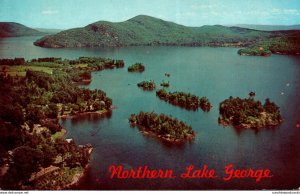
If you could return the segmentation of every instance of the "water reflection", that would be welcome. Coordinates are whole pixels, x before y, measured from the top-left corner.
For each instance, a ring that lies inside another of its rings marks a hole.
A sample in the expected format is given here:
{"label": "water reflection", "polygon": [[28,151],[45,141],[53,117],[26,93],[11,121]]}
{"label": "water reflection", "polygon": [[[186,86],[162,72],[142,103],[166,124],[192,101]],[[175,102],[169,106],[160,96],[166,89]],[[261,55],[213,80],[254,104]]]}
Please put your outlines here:
{"label": "water reflection", "polygon": [[[78,116],[74,116],[69,118],[72,124],[72,125],[76,125],[87,121],[92,124],[94,123],[98,123],[101,119],[106,118],[111,118],[112,114],[112,111],[108,111],[107,113],[100,114],[96,113],[92,113],[84,114]],[[61,120],[64,122],[68,118],[62,118]]]}

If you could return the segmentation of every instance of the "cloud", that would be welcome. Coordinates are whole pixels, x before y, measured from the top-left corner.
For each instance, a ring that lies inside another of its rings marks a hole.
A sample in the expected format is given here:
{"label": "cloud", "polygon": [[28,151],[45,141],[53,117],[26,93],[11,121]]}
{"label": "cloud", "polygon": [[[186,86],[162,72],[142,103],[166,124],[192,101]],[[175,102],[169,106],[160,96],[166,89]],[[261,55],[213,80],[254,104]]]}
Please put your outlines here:
{"label": "cloud", "polygon": [[272,14],[281,15],[300,15],[300,10],[294,9],[283,9],[273,8],[271,11]]}
{"label": "cloud", "polygon": [[42,14],[47,15],[52,15],[60,13],[56,10],[44,10],[43,9]]}

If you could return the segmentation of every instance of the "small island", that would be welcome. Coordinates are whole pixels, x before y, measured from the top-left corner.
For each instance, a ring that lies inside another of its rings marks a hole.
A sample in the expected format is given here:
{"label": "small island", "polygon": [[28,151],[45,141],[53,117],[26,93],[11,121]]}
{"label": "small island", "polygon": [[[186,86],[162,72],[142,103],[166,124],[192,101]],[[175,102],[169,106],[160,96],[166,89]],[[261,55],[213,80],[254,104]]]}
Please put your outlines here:
{"label": "small island", "polygon": [[128,67],[128,72],[143,72],[145,70],[145,66],[141,63],[136,63]]}
{"label": "small island", "polygon": [[154,81],[152,80],[148,81],[143,81],[137,84],[137,86],[143,89],[144,90],[151,91],[155,89],[156,87],[156,85]]}
{"label": "small island", "polygon": [[206,97],[201,97],[201,98],[195,95],[189,93],[179,92],[168,92],[164,89],[161,89],[157,91],[156,94],[159,98],[176,106],[179,106],[188,110],[196,110],[200,107],[203,111],[207,112],[210,111],[211,105],[209,101]]}
{"label": "small island", "polygon": [[165,87],[169,87],[170,85],[169,81],[167,82],[163,81],[160,85],[160,86]]}
{"label": "small island", "polygon": [[225,126],[231,125],[237,128],[249,128],[256,129],[272,127],[278,126],[283,120],[280,113],[279,107],[273,102],[266,98],[264,105],[259,101],[254,100],[252,97],[248,98],[242,99],[238,97],[236,98],[231,97],[227,99],[220,103],[219,108],[220,117],[218,119],[219,123]]}
{"label": "small island", "polygon": [[129,119],[130,124],[133,126],[137,126],[143,133],[153,135],[164,140],[168,142],[176,143],[180,143],[192,140],[195,138],[195,133],[190,125],[188,125],[182,121],[180,121],[176,118],[173,118],[169,116],[163,114],[159,114],[152,112],[141,112],[138,114],[132,114]]}
{"label": "small island", "polygon": [[238,50],[238,54],[244,56],[269,56],[273,53],[268,49],[263,47],[256,46],[252,46],[254,47],[250,47]]}

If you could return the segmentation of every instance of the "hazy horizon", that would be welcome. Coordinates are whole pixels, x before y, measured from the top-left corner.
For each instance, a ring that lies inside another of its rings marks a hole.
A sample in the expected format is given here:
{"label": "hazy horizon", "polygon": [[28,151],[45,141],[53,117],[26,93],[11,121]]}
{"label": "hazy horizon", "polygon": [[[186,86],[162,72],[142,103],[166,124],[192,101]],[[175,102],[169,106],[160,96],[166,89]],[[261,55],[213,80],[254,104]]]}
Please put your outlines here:
{"label": "hazy horizon", "polygon": [[261,25],[300,25],[300,3],[296,0],[289,0],[285,1],[275,0],[254,0],[250,1],[226,0],[226,2],[219,0],[191,0],[187,1],[181,0],[155,0],[151,1],[141,0],[129,0],[125,1],[119,0],[64,0],[66,1],[54,0],[50,1],[44,0],[26,0],[22,1],[14,0],[0,0],[0,22],[17,22],[32,28],[63,29],[82,27],[91,23],[104,20],[104,21],[119,22],[125,21],[138,15],[146,15],[177,23],[186,26],[221,25],[229,26],[238,24]]}

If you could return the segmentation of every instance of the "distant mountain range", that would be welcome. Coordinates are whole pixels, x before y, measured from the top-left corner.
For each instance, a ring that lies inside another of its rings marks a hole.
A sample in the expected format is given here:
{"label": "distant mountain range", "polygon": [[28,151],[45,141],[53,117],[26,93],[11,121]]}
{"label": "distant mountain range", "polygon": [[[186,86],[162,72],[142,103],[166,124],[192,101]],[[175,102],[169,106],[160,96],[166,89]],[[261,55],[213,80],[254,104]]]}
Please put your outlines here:
{"label": "distant mountain range", "polygon": [[289,30],[300,30],[300,25],[263,25],[247,24],[238,24],[233,26],[244,28],[259,30],[264,31],[272,31]]}
{"label": "distant mountain range", "polygon": [[285,32],[267,32],[237,27],[228,27],[219,25],[196,27],[189,27],[166,21],[152,17],[143,15],[139,15],[126,21],[114,23],[106,21],[101,21],[90,24],[82,28],[76,28],[62,31],[54,35],[45,36],[34,43],[36,46],[57,48],[64,47],[115,47],[141,45],[164,45],[199,46],[247,46],[271,36],[281,36]]}
{"label": "distant mountain range", "polygon": [[10,37],[27,36],[32,36],[45,35],[45,33],[39,31],[25,26],[21,24],[12,22],[0,22],[0,38],[6,37]]}
{"label": "distant mountain range", "polygon": [[[101,21],[93,23],[81,28],[68,29],[51,35],[59,30],[39,29],[49,34],[34,42],[36,46],[52,48],[85,47],[117,47],[147,45],[200,46],[247,47],[246,49],[241,49],[238,53],[242,55],[259,55],[266,56],[272,53],[283,54],[300,54],[300,30],[297,30],[300,25],[290,26],[245,25],[240,25],[231,27],[219,25],[195,27],[189,27],[160,19],[144,15],[140,15],[123,22],[115,22]],[[32,35],[41,35],[41,32],[16,23],[0,23],[0,37]]]}

